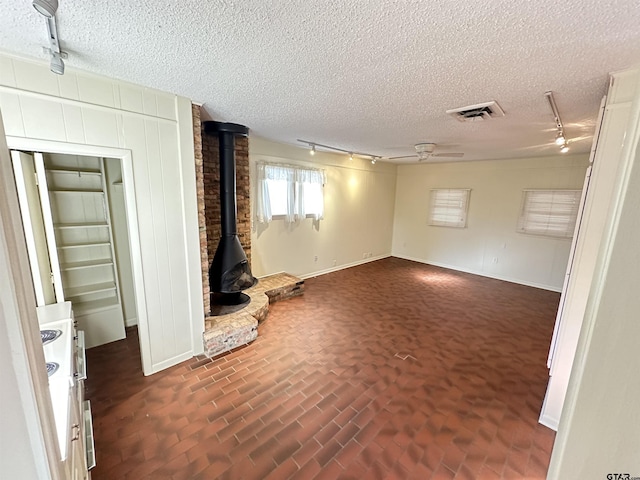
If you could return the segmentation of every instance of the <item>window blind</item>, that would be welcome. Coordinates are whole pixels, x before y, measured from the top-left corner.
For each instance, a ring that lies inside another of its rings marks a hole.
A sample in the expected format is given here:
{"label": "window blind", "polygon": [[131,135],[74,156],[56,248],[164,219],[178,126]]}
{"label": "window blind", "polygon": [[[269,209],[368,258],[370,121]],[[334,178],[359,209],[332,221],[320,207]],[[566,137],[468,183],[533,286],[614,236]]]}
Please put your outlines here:
{"label": "window blind", "polygon": [[444,226],[460,228],[464,228],[466,225],[468,205],[470,189],[433,189],[431,191],[429,221],[429,225],[436,226]]}
{"label": "window blind", "polygon": [[522,206],[517,229],[520,233],[557,237],[572,238],[577,217],[581,194],[581,190],[524,190],[523,195]]}

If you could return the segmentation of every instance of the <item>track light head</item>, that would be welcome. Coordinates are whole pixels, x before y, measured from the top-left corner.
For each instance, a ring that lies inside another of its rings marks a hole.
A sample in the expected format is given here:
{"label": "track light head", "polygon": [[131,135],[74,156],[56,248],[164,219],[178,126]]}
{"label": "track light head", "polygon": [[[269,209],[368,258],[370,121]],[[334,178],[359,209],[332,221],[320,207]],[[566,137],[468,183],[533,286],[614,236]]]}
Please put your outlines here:
{"label": "track light head", "polygon": [[54,73],[60,75],[64,75],[65,65],[62,59],[59,54],[55,53],[53,53],[51,58],[50,65],[50,70]]}
{"label": "track light head", "polygon": [[54,16],[58,8],[58,0],[33,0],[32,4],[36,11],[37,11],[44,16],[49,18]]}
{"label": "track light head", "polygon": [[310,155],[315,155],[316,151],[316,149],[315,144],[311,144]]}
{"label": "track light head", "polygon": [[351,152],[349,152],[349,160],[352,161],[353,161],[353,153]]}
{"label": "track light head", "polygon": [[371,162],[374,166],[376,164],[377,158],[374,156],[372,156],[371,158]]}
{"label": "track light head", "polygon": [[556,145],[561,146],[565,144],[566,143],[566,139],[563,133],[564,132],[559,131],[556,137],[555,142]]}
{"label": "track light head", "polygon": [[563,153],[567,153],[569,151],[569,147],[567,143],[564,143],[561,147],[560,152]]}

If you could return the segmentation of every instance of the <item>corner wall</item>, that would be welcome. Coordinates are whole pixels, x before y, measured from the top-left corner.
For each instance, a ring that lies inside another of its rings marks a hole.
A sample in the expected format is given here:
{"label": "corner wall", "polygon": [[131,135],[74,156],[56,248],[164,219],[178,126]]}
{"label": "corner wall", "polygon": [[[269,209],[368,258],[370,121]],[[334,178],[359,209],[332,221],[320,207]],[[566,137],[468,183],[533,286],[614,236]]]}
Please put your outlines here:
{"label": "corner wall", "polygon": [[[516,231],[523,189],[581,189],[588,163],[588,155],[575,155],[525,159],[402,165],[398,166],[392,252],[395,256],[471,273],[556,291],[562,290],[571,240],[521,234]],[[427,225],[430,190],[437,188],[471,188],[467,227],[463,229],[431,226]]]}
{"label": "corner wall", "polygon": [[251,217],[252,273],[257,277],[284,271],[305,278],[389,256],[391,252],[391,241],[394,212],[396,165],[380,162],[373,166],[367,159],[355,158],[351,162],[347,156],[319,151],[311,158],[308,149],[268,141],[251,135],[249,150],[252,199],[256,197],[256,162],[261,161],[297,165],[325,169],[327,176],[327,183],[324,190],[325,210],[324,219],[316,222],[309,218],[293,224],[288,224],[282,219],[275,219],[268,224],[258,223],[255,218],[255,204],[252,203]]}

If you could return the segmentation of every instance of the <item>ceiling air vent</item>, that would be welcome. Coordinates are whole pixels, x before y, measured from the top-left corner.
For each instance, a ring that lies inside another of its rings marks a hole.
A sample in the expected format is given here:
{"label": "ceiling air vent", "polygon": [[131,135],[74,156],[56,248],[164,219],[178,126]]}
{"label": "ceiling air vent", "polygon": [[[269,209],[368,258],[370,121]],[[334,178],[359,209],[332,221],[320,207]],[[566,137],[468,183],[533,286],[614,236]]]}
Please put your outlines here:
{"label": "ceiling air vent", "polygon": [[453,117],[460,122],[475,122],[504,116],[504,112],[496,101],[489,102],[448,110],[445,112]]}

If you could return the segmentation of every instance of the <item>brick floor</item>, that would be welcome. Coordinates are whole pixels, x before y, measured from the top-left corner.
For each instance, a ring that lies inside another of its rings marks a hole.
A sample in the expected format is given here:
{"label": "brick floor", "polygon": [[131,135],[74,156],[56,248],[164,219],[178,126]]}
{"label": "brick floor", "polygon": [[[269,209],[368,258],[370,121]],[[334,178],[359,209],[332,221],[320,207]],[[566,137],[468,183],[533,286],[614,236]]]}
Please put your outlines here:
{"label": "brick floor", "polygon": [[200,356],[147,378],[142,375],[136,330],[128,329],[127,339],[88,350],[87,396],[92,402],[97,459],[92,480],[113,479],[447,479],[545,478],[555,433],[537,423],[547,380],[545,361],[560,294],[392,258],[307,280],[305,295],[274,304],[254,343],[212,360]]}

